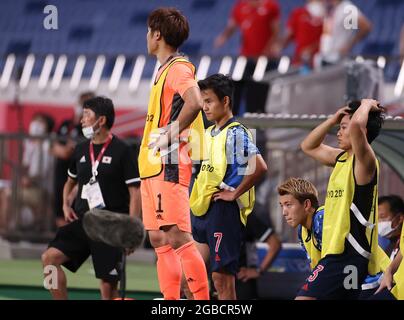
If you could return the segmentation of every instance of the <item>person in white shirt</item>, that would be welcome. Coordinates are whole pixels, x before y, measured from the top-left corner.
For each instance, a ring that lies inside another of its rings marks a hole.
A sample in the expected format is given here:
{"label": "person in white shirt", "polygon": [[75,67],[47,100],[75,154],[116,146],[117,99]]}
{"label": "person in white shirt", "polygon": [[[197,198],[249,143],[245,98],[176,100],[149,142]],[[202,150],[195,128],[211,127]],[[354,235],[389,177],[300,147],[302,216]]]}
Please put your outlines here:
{"label": "person in white shirt", "polygon": [[350,1],[346,0],[326,0],[326,4],[328,4],[329,12],[324,21],[323,33],[320,42],[320,51],[318,60],[324,65],[337,63],[349,56],[354,46],[368,35],[372,29],[372,25],[368,18],[361,12],[359,8]]}

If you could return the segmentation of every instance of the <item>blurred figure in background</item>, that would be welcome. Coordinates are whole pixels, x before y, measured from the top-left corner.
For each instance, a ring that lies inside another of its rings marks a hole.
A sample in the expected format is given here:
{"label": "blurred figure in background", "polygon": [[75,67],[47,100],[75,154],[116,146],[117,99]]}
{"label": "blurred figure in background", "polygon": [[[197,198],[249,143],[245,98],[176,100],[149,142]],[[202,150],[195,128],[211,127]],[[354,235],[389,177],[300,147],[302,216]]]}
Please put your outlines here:
{"label": "blurred figure in background", "polygon": [[326,0],[329,12],[324,21],[324,26],[320,46],[320,56],[319,64],[325,65],[330,64],[335,64],[341,61],[345,58],[349,56],[353,47],[368,35],[372,28],[372,24],[365,15],[361,12],[359,8],[350,1],[346,0]]}
{"label": "blurred figure in background", "polygon": [[322,0],[307,0],[305,5],[297,8],[292,11],[288,19],[286,33],[284,40],[283,47],[287,47],[292,41],[295,43],[295,52],[292,60],[292,64],[298,66],[304,65],[312,68],[314,55],[319,51],[321,34],[323,30],[323,22],[326,11]]}
{"label": "blurred figure in background", "polygon": [[[239,0],[234,6],[225,29],[215,40],[214,47],[218,48],[224,45],[229,38],[239,29],[241,33],[241,44],[240,55],[246,56],[249,60],[247,64],[244,76],[247,78],[251,77],[255,69],[256,59],[260,56],[265,56],[276,61],[279,57],[280,53],[279,31],[280,27],[280,8],[277,0]],[[273,67],[276,68],[277,62]]]}
{"label": "blurred figure in background", "polygon": [[241,115],[245,112],[263,112],[267,96],[268,88],[267,84],[261,84],[251,79],[255,70],[258,58],[263,55],[269,59],[265,71],[274,70],[278,67],[278,63],[281,50],[281,42],[279,38],[280,22],[280,6],[276,0],[238,0],[233,8],[226,27],[223,31],[215,40],[214,47],[219,48],[224,45],[229,38],[239,29],[241,34],[241,44],[240,55],[247,57],[247,61],[241,81],[234,81],[235,89],[234,93],[233,114],[236,116]]}
{"label": "blurred figure in background", "polygon": [[[84,139],[80,122],[82,116],[84,100],[85,101],[96,96],[93,92],[85,92],[80,94],[78,102],[74,109],[74,114],[73,118],[64,120],[59,127],[57,131],[58,138],[52,145],[51,151],[56,160],[55,159],[54,176],[54,189],[53,210],[56,217],[56,226],[60,227],[66,224],[63,211],[63,189],[64,185],[67,180],[67,172],[72,154],[75,146],[82,139]],[[72,202],[75,196],[75,192],[73,192],[70,201]]]}
{"label": "blurred figure in background", "polygon": [[[400,239],[404,217],[404,202],[398,195],[389,195],[385,196],[379,197],[378,202],[378,233],[379,235],[378,239],[379,245],[384,251],[392,262],[400,251]],[[362,284],[362,291],[359,299],[381,299],[380,295],[372,297],[376,291],[382,291],[383,287],[379,290],[379,286],[382,280],[381,273],[380,273],[372,277],[370,276],[366,278],[364,284]],[[383,295],[387,295],[391,297],[386,291]]]}
{"label": "blurred figure in background", "polygon": [[[236,277],[236,295],[239,300],[243,300],[258,299],[257,283],[260,279],[261,275],[268,270],[276,258],[281,249],[281,242],[275,232],[270,221],[265,207],[257,206],[257,203],[254,209],[248,218],[247,221],[244,241],[240,256],[240,269]],[[258,242],[265,243],[270,247],[263,259],[259,261],[256,247]]]}
{"label": "blurred figure in background", "polygon": [[381,196],[378,201],[378,214],[379,218],[378,225],[379,240],[379,244],[384,250],[391,260],[393,260],[399,249],[399,246],[401,231],[404,219],[404,203],[401,197],[395,195]]}
{"label": "blurred figure in background", "polygon": [[21,180],[21,188],[22,219],[21,223],[29,225],[33,218],[33,226],[39,230],[43,227],[44,202],[51,191],[51,184],[49,178],[49,171],[52,166],[52,159],[50,155],[50,141],[42,139],[51,133],[54,125],[54,121],[49,115],[42,113],[36,113],[33,117],[29,125],[29,131],[30,139],[24,141],[24,150],[22,162],[23,168],[23,174]]}

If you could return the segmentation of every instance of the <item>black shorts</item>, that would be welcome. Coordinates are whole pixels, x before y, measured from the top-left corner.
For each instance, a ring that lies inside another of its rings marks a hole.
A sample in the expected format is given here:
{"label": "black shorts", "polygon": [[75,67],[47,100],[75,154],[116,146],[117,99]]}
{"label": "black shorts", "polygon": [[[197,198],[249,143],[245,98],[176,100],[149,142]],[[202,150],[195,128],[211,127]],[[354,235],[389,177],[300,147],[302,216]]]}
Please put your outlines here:
{"label": "black shorts", "polygon": [[226,272],[235,275],[238,271],[242,242],[244,238],[245,228],[240,219],[240,212],[236,201],[230,202],[219,200],[210,205],[208,212],[205,215],[198,217],[191,215],[192,233],[196,242],[208,244],[210,251],[210,270],[213,272]]}
{"label": "black shorts", "polygon": [[387,288],[383,289],[383,290],[376,294],[374,294],[368,297],[368,300],[397,300],[393,294]]}
{"label": "black shorts", "polygon": [[62,265],[72,272],[76,272],[87,259],[91,255],[93,263],[95,274],[97,278],[110,282],[115,282],[119,280],[120,274],[120,264],[122,260],[122,250],[119,248],[112,247],[102,243],[93,241],[89,239],[82,226],[82,219],[79,219],[64,226],[59,229],[54,239],[50,242],[49,246],[57,249],[64,253],[70,260]]}
{"label": "black shorts", "polygon": [[357,300],[361,291],[361,286],[368,273],[368,260],[352,250],[346,250],[343,254],[337,255],[329,255],[320,260],[299,291],[297,296],[312,297],[321,300]]}

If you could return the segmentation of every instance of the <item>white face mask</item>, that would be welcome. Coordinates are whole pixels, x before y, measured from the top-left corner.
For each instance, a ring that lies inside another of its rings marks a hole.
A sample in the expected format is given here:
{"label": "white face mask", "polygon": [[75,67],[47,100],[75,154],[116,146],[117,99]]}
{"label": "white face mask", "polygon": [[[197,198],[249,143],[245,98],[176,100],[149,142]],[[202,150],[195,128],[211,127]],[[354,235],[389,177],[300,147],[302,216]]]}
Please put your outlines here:
{"label": "white face mask", "polygon": [[100,128],[99,128],[95,130],[94,131],[94,127],[97,125],[98,121],[98,119],[93,125],[88,127],[84,127],[82,128],[82,132],[85,138],[90,139],[92,139],[93,138],[95,134],[99,132]]}
{"label": "white face mask", "polygon": [[397,226],[394,228],[392,228],[392,221],[383,221],[378,223],[378,233],[381,237],[385,237],[388,238],[393,232],[397,230],[398,226]]}
{"label": "white face mask", "polygon": [[29,128],[29,134],[32,136],[40,136],[45,134],[46,130],[46,129],[43,123],[39,121],[35,120],[31,122]]}
{"label": "white face mask", "polygon": [[312,16],[316,18],[322,18],[325,16],[326,12],[324,5],[321,2],[317,1],[312,1],[307,4],[306,7],[310,14]]}

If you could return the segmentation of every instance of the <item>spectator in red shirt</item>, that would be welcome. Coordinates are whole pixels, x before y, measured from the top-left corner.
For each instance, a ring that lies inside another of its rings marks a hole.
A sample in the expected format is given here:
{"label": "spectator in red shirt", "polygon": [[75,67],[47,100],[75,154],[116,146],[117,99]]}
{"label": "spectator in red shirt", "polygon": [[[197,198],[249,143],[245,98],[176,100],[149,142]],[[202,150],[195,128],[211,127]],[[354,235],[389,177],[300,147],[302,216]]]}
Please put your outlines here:
{"label": "spectator in red shirt", "polygon": [[235,90],[233,110],[235,115],[239,115],[243,114],[245,110],[253,112],[264,109],[268,88],[266,87],[261,88],[258,84],[251,80],[254,73],[258,57],[263,56],[268,57],[268,62],[265,70],[273,70],[277,68],[281,49],[281,45],[279,37],[280,23],[280,8],[277,0],[238,0],[235,4],[233,8],[226,27],[220,35],[215,39],[214,46],[216,48],[222,47],[238,28],[241,33],[241,43],[240,54],[247,57],[247,63],[243,73],[242,80],[234,82]]}
{"label": "spectator in red shirt", "polygon": [[323,28],[323,21],[326,11],[323,2],[320,0],[307,0],[306,6],[299,7],[293,10],[290,15],[287,24],[287,29],[284,41],[284,47],[287,47],[293,40],[295,44],[295,50],[292,62],[293,64],[298,66],[303,64],[312,66],[314,56],[319,50],[321,36]]}
{"label": "spectator in red shirt", "polygon": [[262,55],[272,58],[278,58],[280,51],[278,37],[279,29],[280,8],[276,0],[239,0],[234,6],[226,27],[222,33],[216,39],[214,45],[215,48],[221,47],[235,32],[239,27],[241,34],[241,50],[240,54],[250,58],[256,58]]}

